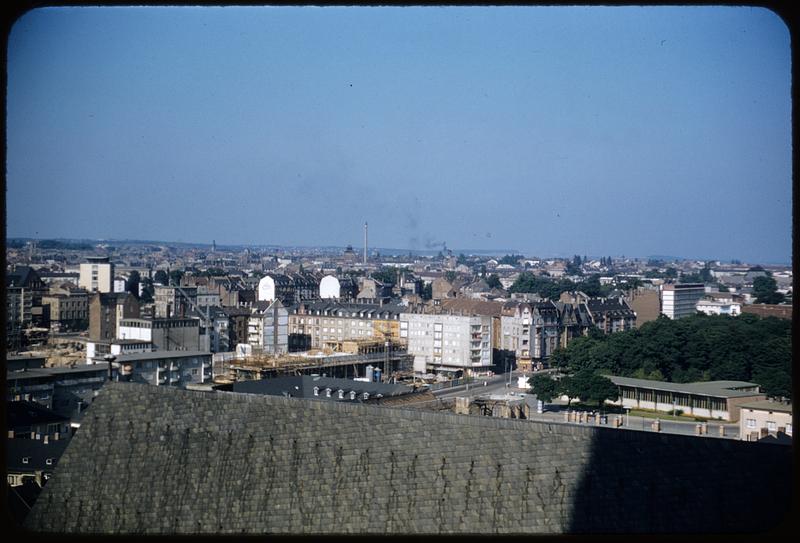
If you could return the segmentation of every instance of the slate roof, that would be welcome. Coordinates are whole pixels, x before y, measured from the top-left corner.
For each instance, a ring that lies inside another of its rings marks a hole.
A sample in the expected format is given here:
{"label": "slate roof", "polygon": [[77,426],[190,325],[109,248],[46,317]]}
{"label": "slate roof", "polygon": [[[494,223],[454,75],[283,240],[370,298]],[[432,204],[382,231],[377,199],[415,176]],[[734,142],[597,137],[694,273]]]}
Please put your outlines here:
{"label": "slate roof", "polygon": [[785,517],[792,494],[792,448],[762,446],[732,440],[478,416],[228,392],[207,393],[113,381],[102,389],[24,523],[29,530],[53,533],[195,534],[204,533],[370,533],[377,534],[500,533],[742,531],[766,530]]}
{"label": "slate roof", "polygon": [[[37,470],[52,472],[55,468],[60,458],[68,446],[69,439],[50,440],[46,445],[42,440],[19,438],[6,438],[6,468],[8,472],[25,473],[32,473]],[[47,459],[51,459],[51,464],[47,464]],[[28,462],[24,463],[24,458],[28,458]]]}
{"label": "slate roof", "polygon": [[441,302],[441,309],[445,311],[451,311],[455,313],[473,314],[483,316],[502,316],[504,304],[501,302],[497,302],[463,298],[453,298],[451,299],[443,299]]}

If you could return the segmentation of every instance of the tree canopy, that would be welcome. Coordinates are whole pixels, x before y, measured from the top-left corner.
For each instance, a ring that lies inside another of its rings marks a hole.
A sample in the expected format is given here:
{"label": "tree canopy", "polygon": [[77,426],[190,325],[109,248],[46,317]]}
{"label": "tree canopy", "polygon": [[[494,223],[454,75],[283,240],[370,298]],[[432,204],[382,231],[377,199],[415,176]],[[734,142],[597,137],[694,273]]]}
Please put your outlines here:
{"label": "tree canopy", "polygon": [[574,339],[567,348],[557,350],[551,358],[551,365],[558,366],[570,373],[586,370],[606,372],[614,375],[681,382],[712,380],[738,380],[758,383],[767,395],[790,397],[792,388],[791,321],[771,317],[763,318],[750,314],[744,314],[736,317],[699,314],[673,321],[663,317],[645,324],[639,329],[607,335],[598,334]]}
{"label": "tree canopy", "polygon": [[753,281],[753,293],[756,298],[756,303],[771,304],[777,304],[786,300],[783,294],[777,292],[777,284],[775,278],[768,276],[758,276]]}
{"label": "tree canopy", "polygon": [[490,288],[496,288],[501,289],[503,288],[499,278],[496,274],[491,274],[486,278],[486,282]]}

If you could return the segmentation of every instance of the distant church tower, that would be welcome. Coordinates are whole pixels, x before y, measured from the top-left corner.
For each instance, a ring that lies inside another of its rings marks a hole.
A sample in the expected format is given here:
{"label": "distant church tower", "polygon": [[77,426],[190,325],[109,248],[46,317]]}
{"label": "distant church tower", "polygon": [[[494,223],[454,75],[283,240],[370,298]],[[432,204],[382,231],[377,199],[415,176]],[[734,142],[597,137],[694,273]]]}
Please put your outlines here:
{"label": "distant church tower", "polygon": [[216,245],[215,240],[212,240],[212,252],[216,252]]}

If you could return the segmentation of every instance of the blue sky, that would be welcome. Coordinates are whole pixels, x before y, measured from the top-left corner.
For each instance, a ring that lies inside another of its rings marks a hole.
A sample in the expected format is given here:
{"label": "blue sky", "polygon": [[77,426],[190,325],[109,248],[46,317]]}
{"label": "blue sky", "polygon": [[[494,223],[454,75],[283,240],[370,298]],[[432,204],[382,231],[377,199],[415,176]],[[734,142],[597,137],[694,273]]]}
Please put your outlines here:
{"label": "blue sky", "polygon": [[363,221],[369,221],[371,246],[424,250],[444,241],[451,249],[514,248],[529,255],[666,255],[765,262],[791,261],[791,69],[789,32],[781,19],[767,9],[742,7],[206,8],[44,8],[27,13],[12,29],[8,44],[7,161],[7,236],[153,239],[228,244],[361,245]]}

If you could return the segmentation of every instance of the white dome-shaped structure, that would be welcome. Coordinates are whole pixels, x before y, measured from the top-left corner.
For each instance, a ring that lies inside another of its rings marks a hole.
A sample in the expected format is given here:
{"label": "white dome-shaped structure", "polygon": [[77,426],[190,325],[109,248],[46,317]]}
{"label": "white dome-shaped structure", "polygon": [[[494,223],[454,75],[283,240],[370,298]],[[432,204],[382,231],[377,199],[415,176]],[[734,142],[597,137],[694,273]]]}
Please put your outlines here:
{"label": "white dome-shaped structure", "polygon": [[269,276],[265,276],[259,281],[258,288],[257,297],[258,301],[273,301],[275,298],[275,282],[273,278]]}
{"label": "white dome-shaped structure", "polygon": [[320,282],[320,298],[325,299],[335,298],[336,299],[340,298],[341,289],[339,280],[334,275],[325,275]]}

